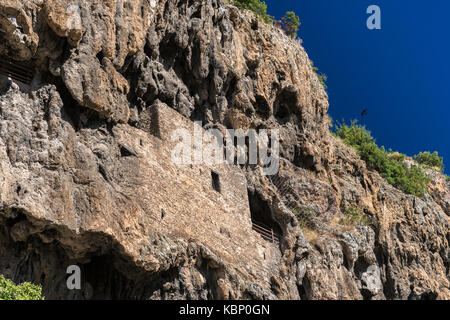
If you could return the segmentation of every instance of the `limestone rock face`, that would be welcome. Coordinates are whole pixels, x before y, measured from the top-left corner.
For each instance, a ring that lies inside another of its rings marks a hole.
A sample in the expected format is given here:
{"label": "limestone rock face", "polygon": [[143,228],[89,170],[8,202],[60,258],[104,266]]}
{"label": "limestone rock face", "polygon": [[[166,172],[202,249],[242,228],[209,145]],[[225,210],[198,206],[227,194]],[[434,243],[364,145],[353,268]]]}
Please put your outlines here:
{"label": "limestone rock face", "polygon": [[14,56],[16,60],[30,60],[36,52],[38,45],[39,38],[33,29],[32,20],[26,11],[26,9],[19,0],[7,0],[0,3],[0,35],[4,41],[0,45],[0,54]]}
{"label": "limestone rock face", "polygon": [[[0,273],[15,280],[42,283],[45,297],[59,299],[123,298],[128,299],[450,299],[450,253],[449,244],[450,186],[440,173],[428,171],[432,178],[427,195],[421,199],[407,195],[388,184],[375,172],[369,171],[355,153],[330,134],[328,127],[328,98],[303,47],[280,30],[257,20],[254,15],[218,0],[204,1],[156,0],[123,1],[119,0],[29,0],[3,0],[0,4],[0,57],[27,64],[34,79],[29,93],[7,80],[0,80]],[[279,129],[280,141],[280,169],[276,175],[264,176],[259,165],[216,167],[205,164],[177,166],[171,159],[176,128],[190,128],[192,121],[201,121],[204,129]],[[345,226],[339,221],[350,207],[360,208],[368,221],[367,225]],[[68,290],[66,268],[74,264],[82,269],[82,290]],[[272,232],[264,238],[253,230],[252,220],[262,223]],[[307,214],[307,222],[295,216],[300,213]]]}

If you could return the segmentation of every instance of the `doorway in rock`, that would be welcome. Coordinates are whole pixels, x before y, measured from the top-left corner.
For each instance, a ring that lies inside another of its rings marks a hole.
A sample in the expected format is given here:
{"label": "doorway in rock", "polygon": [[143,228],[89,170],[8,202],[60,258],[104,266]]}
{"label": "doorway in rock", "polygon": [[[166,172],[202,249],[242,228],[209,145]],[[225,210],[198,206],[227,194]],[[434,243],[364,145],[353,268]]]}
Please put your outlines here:
{"label": "doorway in rock", "polygon": [[256,191],[248,190],[249,205],[251,214],[251,218],[254,230],[262,235],[262,237],[266,240],[274,242],[279,242],[281,238],[282,234],[282,230],[278,223],[272,218],[272,210],[270,206],[267,202],[263,200],[260,194]]}
{"label": "doorway in rock", "polygon": [[214,171],[211,171],[212,186],[214,190],[220,193],[221,193],[220,176],[219,174]]}

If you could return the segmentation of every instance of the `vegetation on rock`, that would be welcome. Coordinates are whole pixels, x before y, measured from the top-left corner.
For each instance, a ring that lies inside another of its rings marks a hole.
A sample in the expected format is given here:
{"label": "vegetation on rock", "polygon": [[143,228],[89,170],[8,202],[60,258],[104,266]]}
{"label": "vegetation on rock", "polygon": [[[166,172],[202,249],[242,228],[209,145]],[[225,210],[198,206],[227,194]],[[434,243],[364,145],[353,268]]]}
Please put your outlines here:
{"label": "vegetation on rock", "polygon": [[297,218],[301,229],[308,228],[313,228],[313,224],[312,220],[315,212],[313,208],[308,207],[304,207],[296,210],[293,210],[293,212]]}
{"label": "vegetation on rock", "polygon": [[319,71],[318,67],[314,66],[314,63],[311,59],[310,63],[313,70],[316,74],[318,78],[322,85],[323,85],[324,89],[327,89],[326,81],[328,80],[328,76],[325,74]]}
{"label": "vegetation on rock", "polygon": [[[259,19],[267,23],[274,23],[274,17],[269,15],[267,12],[267,5],[264,1],[256,0],[233,0],[233,3],[239,8],[243,9],[247,9],[253,11]],[[275,21],[275,25],[281,27],[284,32],[290,37],[294,39],[298,37],[297,36],[298,30],[301,24],[300,19],[293,11],[287,11],[280,21]]]}
{"label": "vegetation on rock", "polygon": [[414,156],[415,161],[425,166],[435,169],[440,172],[443,172],[444,168],[443,161],[443,157],[440,157],[437,151],[431,153],[427,151],[419,153],[419,154]]}
{"label": "vegetation on rock", "polygon": [[267,14],[267,6],[265,2],[264,1],[254,0],[234,0],[234,4],[238,7],[242,9],[247,9],[252,11],[263,21],[267,23],[272,23],[273,21],[273,17]]}
{"label": "vegetation on rock", "polygon": [[18,285],[14,284],[11,280],[7,279],[2,275],[0,275],[0,300],[44,300],[44,297],[42,295],[42,289],[40,286],[27,282]]}
{"label": "vegetation on rock", "polygon": [[364,225],[368,225],[369,223],[365,214],[361,208],[358,208],[354,206],[351,206],[345,210],[343,214],[343,217],[339,220],[340,224],[346,225],[349,226],[354,226],[359,224]]}
{"label": "vegetation on rock", "polygon": [[287,11],[285,15],[282,19],[281,22],[281,26],[285,32],[288,36],[294,39],[297,37],[297,33],[300,26],[301,25],[299,17],[292,11]]}
{"label": "vegetation on rock", "polygon": [[427,185],[430,180],[424,171],[420,166],[406,163],[406,155],[395,153],[388,153],[384,147],[379,148],[370,132],[363,126],[358,124],[357,121],[352,121],[350,125],[337,123],[335,130],[335,135],[344,141],[348,145],[354,148],[363,161],[364,160],[369,170],[375,170],[393,186],[407,193],[420,197],[426,193]]}

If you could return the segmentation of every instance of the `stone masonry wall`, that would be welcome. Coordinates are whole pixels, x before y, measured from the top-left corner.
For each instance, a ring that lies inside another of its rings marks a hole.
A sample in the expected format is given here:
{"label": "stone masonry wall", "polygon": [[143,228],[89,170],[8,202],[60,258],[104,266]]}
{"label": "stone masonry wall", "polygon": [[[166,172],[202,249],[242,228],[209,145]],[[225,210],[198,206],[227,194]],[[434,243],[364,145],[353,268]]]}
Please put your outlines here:
{"label": "stone masonry wall", "polygon": [[[144,131],[120,124],[115,130],[118,140],[123,142],[127,149],[136,150],[139,158],[139,179],[143,180],[136,191],[141,206],[153,222],[151,227],[174,238],[191,239],[202,242],[218,254],[225,262],[239,267],[253,277],[255,281],[269,278],[276,268],[275,262],[280,259],[280,252],[277,244],[266,241],[252,229],[251,217],[248,200],[246,179],[239,167],[232,165],[176,164],[171,160],[171,153],[178,141],[171,141],[171,136],[175,129],[184,128],[193,133],[194,123],[162,103],[157,103],[152,112],[150,126],[158,124],[160,138]],[[221,191],[220,193],[212,188],[211,170],[219,174]],[[148,132],[155,132],[155,128],[148,127]]]}

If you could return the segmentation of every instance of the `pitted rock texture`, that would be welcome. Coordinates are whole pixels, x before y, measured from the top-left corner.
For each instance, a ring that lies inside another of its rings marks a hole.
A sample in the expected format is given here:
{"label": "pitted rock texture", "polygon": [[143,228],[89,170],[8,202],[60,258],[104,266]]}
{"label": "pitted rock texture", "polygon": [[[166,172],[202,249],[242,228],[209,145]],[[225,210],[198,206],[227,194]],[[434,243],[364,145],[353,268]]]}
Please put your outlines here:
{"label": "pitted rock texture", "polygon": [[[34,75],[30,93],[22,91],[11,81],[1,82],[0,94],[0,272],[16,281],[30,281],[43,284],[45,297],[60,299],[122,298],[135,299],[450,299],[450,254],[449,243],[450,187],[441,174],[430,171],[431,180],[428,193],[422,200],[405,194],[390,185],[375,172],[369,171],[353,151],[331,135],[328,128],[328,97],[312,68],[307,53],[297,42],[285,36],[281,30],[261,22],[250,12],[240,10],[222,1],[142,0],[137,1],[103,0],[88,1],[74,0],[3,0],[0,4],[0,56],[27,63]],[[282,236],[278,255],[269,256],[267,262],[277,266],[261,279],[257,279],[258,270],[244,270],[242,265],[228,262],[219,245],[206,246],[201,240],[161,232],[149,217],[136,190],[143,184],[155,183],[161,188],[176,181],[175,175],[167,181],[143,181],[139,150],[132,150],[121,138],[124,133],[139,133],[143,149],[147,142],[145,135],[154,135],[153,112],[162,103],[192,121],[202,121],[204,128],[280,129],[281,168],[277,176],[263,176],[256,166],[243,166],[239,169],[246,177],[251,215],[274,226]],[[352,227],[341,225],[338,221],[351,206],[362,208],[369,224]],[[83,273],[83,290],[71,291],[66,288],[66,267],[73,264],[81,265]],[[306,207],[313,209],[308,228],[300,225],[294,213]]]}

